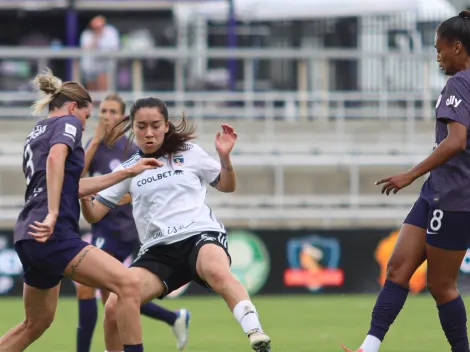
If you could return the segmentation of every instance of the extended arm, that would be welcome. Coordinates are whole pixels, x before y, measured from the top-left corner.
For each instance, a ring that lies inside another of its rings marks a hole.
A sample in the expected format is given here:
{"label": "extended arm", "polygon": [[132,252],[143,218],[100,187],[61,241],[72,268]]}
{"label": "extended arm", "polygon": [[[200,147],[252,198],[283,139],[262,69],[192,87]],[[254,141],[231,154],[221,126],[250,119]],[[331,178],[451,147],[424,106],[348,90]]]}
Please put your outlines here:
{"label": "extended arm", "polygon": [[432,170],[448,161],[461,151],[465,150],[467,141],[467,127],[458,122],[449,120],[447,125],[448,133],[447,137],[439,144],[429,156],[410,170],[411,173],[414,179],[421,177]]}
{"label": "extended arm", "polygon": [[234,192],[236,188],[236,175],[235,171],[231,162],[230,155],[225,156],[220,158],[221,169],[219,179],[215,187],[215,188],[221,192],[227,193]]}
{"label": "extended arm", "polygon": [[89,223],[95,223],[99,221],[109,212],[110,208],[95,199],[92,201],[90,197],[86,197],[81,199],[81,205],[82,213],[85,219]]}

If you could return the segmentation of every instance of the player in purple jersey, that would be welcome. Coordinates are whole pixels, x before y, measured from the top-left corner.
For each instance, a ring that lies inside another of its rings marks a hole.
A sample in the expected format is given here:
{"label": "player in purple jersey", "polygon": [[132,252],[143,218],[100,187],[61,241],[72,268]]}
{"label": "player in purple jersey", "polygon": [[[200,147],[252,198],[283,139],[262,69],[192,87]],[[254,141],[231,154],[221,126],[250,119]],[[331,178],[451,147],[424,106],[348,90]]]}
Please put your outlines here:
{"label": "player in purple jersey", "polygon": [[62,82],[49,71],[38,75],[33,83],[46,95],[34,104],[34,113],[39,113],[47,106],[49,110],[48,118],[38,122],[26,139],[24,151],[23,168],[27,186],[24,205],[14,229],[15,249],[24,268],[24,294],[25,320],[0,338],[0,352],[19,352],[24,350],[42,335],[53,321],[58,300],[61,279],[65,276],[83,284],[107,289],[119,296],[119,331],[127,352],[143,352],[140,318],[140,284],[137,276],[113,257],[81,240],[79,235],[80,197],[90,195],[144,171],[162,165],[149,157],[125,172],[80,180],[84,162],[84,153],[81,143],[82,133],[92,108],[90,94],[77,82]]}
{"label": "player in purple jersey", "polygon": [[430,156],[410,170],[379,181],[375,184],[383,184],[382,193],[396,193],[430,171],[430,175],[423,185],[420,196],[411,209],[405,220],[393,253],[388,264],[386,282],[378,297],[372,313],[371,327],[359,351],[364,352],[377,352],[389,328],[403,307],[409,291],[409,282],[414,272],[427,258],[427,286],[436,303],[441,325],[453,352],[470,352],[466,324],[467,320],[465,306],[457,288],[457,280],[460,267],[467,250],[470,246],[470,140],[469,136],[470,120],[470,11],[463,11],[458,15],[445,21],[437,28],[435,44],[439,66],[447,76],[451,76],[438,99],[436,106],[436,146]]}
{"label": "player in purple jersey", "polygon": [[[85,165],[81,176],[87,175],[94,176],[111,173],[120,163],[128,159],[139,150],[127,137],[123,136],[114,142],[112,146],[106,143],[106,137],[111,127],[115,125],[124,117],[126,105],[122,98],[117,94],[108,94],[101,103],[99,109],[99,122],[96,127],[94,137],[88,142],[85,152]],[[92,224],[92,244],[108,253],[120,261],[124,261],[140,243],[130,204],[125,204],[112,210],[99,222]],[[77,284],[77,295],[79,302],[79,323],[77,329],[77,352],[89,352],[98,312],[95,288]],[[174,312],[159,306],[151,301],[141,306],[141,314],[165,322],[170,325],[177,340],[177,350],[183,350],[187,343],[188,335],[189,312],[184,309]],[[108,291],[101,289],[102,302],[105,303],[109,295]]]}

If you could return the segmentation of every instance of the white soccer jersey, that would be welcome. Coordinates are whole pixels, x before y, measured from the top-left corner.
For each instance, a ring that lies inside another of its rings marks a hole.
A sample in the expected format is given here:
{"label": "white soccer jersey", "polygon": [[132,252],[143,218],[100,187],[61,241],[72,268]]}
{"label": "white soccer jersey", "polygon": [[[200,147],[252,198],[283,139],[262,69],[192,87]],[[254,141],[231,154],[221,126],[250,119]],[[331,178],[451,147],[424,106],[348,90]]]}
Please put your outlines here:
{"label": "white soccer jersey", "polygon": [[[205,202],[207,190],[204,183],[215,185],[218,181],[221,169],[220,163],[211,157],[198,145],[192,143],[188,143],[185,151],[175,154],[170,159],[163,157],[157,159],[165,165],[155,169],[147,170],[135,177],[127,179],[99,193],[97,200],[109,207],[114,208],[126,193],[130,193],[132,197],[133,214],[143,250],[156,244],[169,244],[183,240],[204,231],[215,231],[225,233],[224,226],[218,221],[210,208]],[[142,157],[138,153],[127,161],[118,166],[114,172],[129,167],[137,162]]]}

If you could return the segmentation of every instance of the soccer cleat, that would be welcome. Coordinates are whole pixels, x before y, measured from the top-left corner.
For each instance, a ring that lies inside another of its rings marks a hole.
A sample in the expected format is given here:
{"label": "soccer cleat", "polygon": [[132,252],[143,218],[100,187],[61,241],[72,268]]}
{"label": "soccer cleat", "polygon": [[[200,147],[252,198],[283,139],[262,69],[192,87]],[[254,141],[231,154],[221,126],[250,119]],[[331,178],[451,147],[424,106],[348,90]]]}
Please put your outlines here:
{"label": "soccer cleat", "polygon": [[249,337],[252,349],[257,352],[271,352],[271,348],[270,345],[271,341],[270,337],[265,334],[264,333],[259,331],[256,331],[250,334],[249,333]]}
{"label": "soccer cleat", "polygon": [[342,347],[346,352],[364,352],[362,348],[360,348],[356,351],[350,350],[352,349],[346,348],[343,344]]}
{"label": "soccer cleat", "polygon": [[184,350],[188,342],[188,334],[190,318],[190,312],[185,309],[180,309],[177,314],[177,319],[172,327],[172,331],[177,341],[177,350],[180,351]]}

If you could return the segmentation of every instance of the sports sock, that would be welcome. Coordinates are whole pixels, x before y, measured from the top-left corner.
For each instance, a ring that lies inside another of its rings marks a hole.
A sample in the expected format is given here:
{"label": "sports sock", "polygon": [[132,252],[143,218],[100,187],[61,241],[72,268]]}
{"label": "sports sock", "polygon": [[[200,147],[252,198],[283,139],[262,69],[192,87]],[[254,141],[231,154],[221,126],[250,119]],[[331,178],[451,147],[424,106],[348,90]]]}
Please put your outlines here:
{"label": "sports sock", "polygon": [[169,325],[173,326],[177,318],[177,314],[173,311],[168,310],[152,302],[149,302],[141,306],[140,312],[144,315],[151,318],[165,322]]}
{"label": "sports sock", "polygon": [[142,352],[144,351],[143,344],[139,344],[135,345],[124,345],[124,352]]}
{"label": "sports sock", "polygon": [[408,295],[409,290],[388,280],[387,279],[378,297],[372,313],[371,326],[368,335],[361,346],[364,350],[364,352],[379,352],[380,344],[383,340],[390,327],[393,323],[403,307]]}
{"label": "sports sock", "polygon": [[97,320],[97,311],[98,311],[96,299],[92,298],[93,299],[87,299],[79,300],[79,323],[77,328],[76,345],[77,352],[90,352],[91,344],[93,335]]}
{"label": "sports sock", "polygon": [[437,306],[438,309],[441,326],[451,347],[451,352],[470,352],[466,324],[467,320],[465,305],[460,295],[457,298],[449,302]]}
{"label": "sports sock", "polygon": [[258,316],[256,309],[250,300],[245,300],[240,302],[234,307],[233,312],[234,316],[240,324],[245,334],[249,335],[255,332],[263,332]]}

